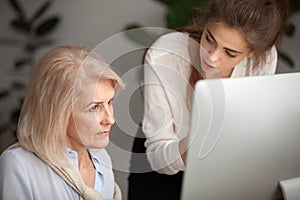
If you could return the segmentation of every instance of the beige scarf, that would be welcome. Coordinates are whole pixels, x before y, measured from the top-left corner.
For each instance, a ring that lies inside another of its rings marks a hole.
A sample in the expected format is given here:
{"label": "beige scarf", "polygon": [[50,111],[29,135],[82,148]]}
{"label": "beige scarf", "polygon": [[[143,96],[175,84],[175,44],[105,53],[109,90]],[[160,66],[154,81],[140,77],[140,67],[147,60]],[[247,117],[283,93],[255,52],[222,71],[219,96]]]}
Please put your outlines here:
{"label": "beige scarf", "polygon": [[[71,162],[68,158],[66,164],[64,167],[57,166],[50,161],[46,158],[36,153],[35,154],[43,161],[53,170],[62,178],[80,195],[80,199],[83,200],[104,200],[104,198],[96,191],[92,188],[86,185],[83,180],[80,174],[73,164]],[[118,185],[115,182],[115,185],[114,200],[121,200],[122,198],[121,191]],[[20,146],[18,142],[7,148],[10,149]]]}

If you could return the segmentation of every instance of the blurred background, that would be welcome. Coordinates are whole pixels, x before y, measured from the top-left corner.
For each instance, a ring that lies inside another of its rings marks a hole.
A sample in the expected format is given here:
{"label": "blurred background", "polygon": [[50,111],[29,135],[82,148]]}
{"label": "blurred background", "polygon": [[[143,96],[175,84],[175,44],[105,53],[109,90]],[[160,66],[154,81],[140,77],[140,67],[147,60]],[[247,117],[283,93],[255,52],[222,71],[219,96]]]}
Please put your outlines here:
{"label": "blurred background", "polygon": [[[198,6],[205,4],[206,0],[199,1],[187,0],[87,0],[54,0],[50,1],[42,0],[0,0],[0,126],[0,153],[8,146],[16,141],[15,132],[19,111],[21,105],[36,62],[40,59],[43,54],[51,48],[58,45],[79,45],[102,52],[104,57],[124,80],[128,87],[122,92],[117,100],[115,107],[117,122],[112,131],[111,143],[108,149],[111,155],[116,176],[116,180],[120,185],[125,200],[127,196],[127,179],[129,172],[132,144],[140,123],[143,111],[141,89],[142,77],[141,64],[144,51],[147,46],[157,34],[164,32],[168,28],[179,27],[186,24],[191,16],[191,5],[196,2]],[[299,1],[293,0],[291,4],[292,12],[286,36],[283,41],[281,54],[278,64],[277,73],[300,72],[300,26]],[[135,32],[131,34],[123,33],[123,31],[136,27],[159,27]]]}

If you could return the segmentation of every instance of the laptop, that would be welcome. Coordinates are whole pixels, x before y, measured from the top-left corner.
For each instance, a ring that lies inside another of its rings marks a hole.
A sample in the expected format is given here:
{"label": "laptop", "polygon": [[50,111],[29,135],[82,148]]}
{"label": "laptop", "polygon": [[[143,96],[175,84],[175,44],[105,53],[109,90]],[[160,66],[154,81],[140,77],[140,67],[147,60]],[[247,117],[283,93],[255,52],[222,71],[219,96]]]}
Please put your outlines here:
{"label": "laptop", "polygon": [[[296,199],[300,200],[300,99],[300,73],[282,74],[263,76],[226,79],[204,80],[198,81],[194,90],[192,117],[187,156],[187,164],[183,180],[181,200],[241,200],[264,200],[287,199],[285,192],[292,190]],[[279,181],[297,179],[299,181],[287,189]]]}

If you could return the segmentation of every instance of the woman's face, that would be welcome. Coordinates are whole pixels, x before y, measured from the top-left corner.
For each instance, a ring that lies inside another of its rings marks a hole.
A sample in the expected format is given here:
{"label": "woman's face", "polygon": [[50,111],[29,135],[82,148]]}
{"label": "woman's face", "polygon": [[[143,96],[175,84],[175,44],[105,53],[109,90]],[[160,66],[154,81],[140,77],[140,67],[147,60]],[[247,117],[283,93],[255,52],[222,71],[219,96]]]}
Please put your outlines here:
{"label": "woman's face", "polygon": [[207,77],[214,76],[220,76],[223,78],[230,76],[235,66],[246,57],[250,57],[254,54],[248,47],[247,43],[244,38],[242,34],[236,29],[230,28],[223,23],[209,23],[205,28],[202,35],[200,45],[200,54],[201,66],[202,70]]}
{"label": "woman's face", "polygon": [[112,102],[115,95],[115,91],[112,85],[111,80],[104,79],[100,79],[99,83],[93,84],[89,84],[85,85],[83,89],[80,97],[77,102],[73,106],[73,111],[69,123],[67,130],[67,146],[74,150],[77,150],[82,147],[87,148],[93,148],[97,149],[106,147],[109,142],[109,136],[111,127],[114,123],[113,108]]}

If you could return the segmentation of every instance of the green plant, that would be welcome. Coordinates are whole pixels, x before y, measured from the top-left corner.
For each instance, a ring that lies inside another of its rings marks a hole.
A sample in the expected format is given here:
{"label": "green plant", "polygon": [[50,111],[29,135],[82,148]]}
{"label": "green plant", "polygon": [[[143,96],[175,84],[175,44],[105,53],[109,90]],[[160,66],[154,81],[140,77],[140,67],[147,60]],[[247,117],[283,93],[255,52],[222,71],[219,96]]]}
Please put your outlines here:
{"label": "green plant", "polygon": [[[50,17],[44,16],[49,9],[52,3],[51,0],[45,2],[29,17],[25,16],[25,11],[23,7],[18,0],[7,0],[11,8],[15,15],[14,16],[9,23],[9,27],[20,37],[16,38],[0,38],[0,45],[15,47],[23,50],[23,55],[16,58],[13,64],[13,70],[17,73],[23,69],[27,67],[34,67],[34,60],[36,52],[41,48],[52,44],[53,40],[49,36],[57,27],[60,21],[60,16],[56,15],[48,16]],[[6,123],[1,125],[0,129],[0,133],[12,128],[15,129],[16,124],[18,120],[21,106],[24,98],[22,91],[24,91],[26,87],[26,82],[23,80],[17,79],[12,81],[9,88],[3,89],[0,93],[0,100],[5,100],[3,99],[8,98],[14,93],[19,93],[18,97],[19,101],[19,105],[14,108],[10,116],[10,121]]]}
{"label": "green plant", "polygon": [[[210,0],[155,0],[165,5],[167,9],[167,12],[165,18],[166,24],[166,28],[172,29],[182,27],[190,23],[192,18],[196,15],[195,8],[200,8],[206,5]],[[299,12],[300,10],[300,1],[296,0],[289,0],[290,8],[290,12],[291,16]],[[281,59],[291,67],[294,67],[294,62],[292,58],[284,51],[280,50],[279,53],[279,58]],[[286,29],[286,37],[291,37],[295,35],[296,29],[295,25],[293,23],[289,22]],[[129,30],[135,28],[141,27],[141,25],[133,23],[125,27],[125,30]],[[143,34],[138,38],[148,38],[149,34],[144,32],[140,31],[138,33]],[[131,35],[129,38],[135,41]]]}

